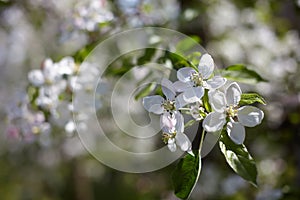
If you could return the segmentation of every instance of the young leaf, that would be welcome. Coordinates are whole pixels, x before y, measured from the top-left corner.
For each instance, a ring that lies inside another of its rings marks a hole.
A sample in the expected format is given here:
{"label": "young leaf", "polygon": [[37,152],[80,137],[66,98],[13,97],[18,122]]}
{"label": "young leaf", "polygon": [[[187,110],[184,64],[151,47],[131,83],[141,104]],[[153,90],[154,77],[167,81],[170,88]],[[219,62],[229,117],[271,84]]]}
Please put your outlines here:
{"label": "young leaf", "polygon": [[234,171],[243,178],[248,181],[255,186],[257,186],[257,170],[255,162],[249,153],[244,145],[238,145],[236,144],[232,141],[231,140],[225,132],[221,137],[219,143],[219,144],[221,151],[224,155],[227,162]]}
{"label": "young leaf", "polygon": [[80,63],[82,63],[84,60],[88,55],[96,46],[99,43],[95,42],[87,45],[83,48],[76,52],[73,56],[75,60],[75,62]]}
{"label": "young leaf", "polygon": [[256,93],[243,93],[241,96],[241,101],[240,99],[239,105],[247,105],[255,103],[260,103],[264,105],[266,105],[266,103],[265,99],[258,94]]}
{"label": "young leaf", "polygon": [[241,64],[236,64],[238,65],[233,65],[228,67],[224,70],[221,72],[223,76],[230,80],[245,83],[250,84],[254,84],[260,82],[266,82],[266,80],[262,78],[259,74],[254,71],[249,69],[245,66]]}
{"label": "young leaf", "polygon": [[208,90],[206,89],[202,100],[203,102],[204,108],[205,108],[207,112],[212,112],[212,111],[211,107],[209,103]]}
{"label": "young leaf", "polygon": [[188,61],[189,60],[194,66],[198,66],[199,62],[201,58],[202,53],[200,52],[194,52],[190,54],[186,57]]}
{"label": "young leaf", "polygon": [[28,85],[27,92],[30,104],[35,107],[36,106],[35,103],[36,98],[39,96],[39,89],[35,87],[30,85],[29,87]]}
{"label": "young leaf", "polygon": [[193,48],[197,46],[201,40],[198,36],[192,36],[190,37],[189,37],[178,42],[176,46],[176,53],[181,55],[182,56],[186,56],[186,53],[190,52],[194,49]]}
{"label": "young leaf", "polygon": [[152,82],[152,83],[147,84],[147,86],[141,89],[135,96],[135,100],[137,100],[148,95],[153,91],[154,91],[154,90],[156,86],[156,84]]}
{"label": "young leaf", "polygon": [[175,191],[175,195],[180,198],[183,199],[188,199],[196,184],[200,174],[201,168],[201,159],[197,153],[196,152],[195,156],[188,154],[183,158],[181,158],[181,159],[177,165],[172,175],[172,180]]}

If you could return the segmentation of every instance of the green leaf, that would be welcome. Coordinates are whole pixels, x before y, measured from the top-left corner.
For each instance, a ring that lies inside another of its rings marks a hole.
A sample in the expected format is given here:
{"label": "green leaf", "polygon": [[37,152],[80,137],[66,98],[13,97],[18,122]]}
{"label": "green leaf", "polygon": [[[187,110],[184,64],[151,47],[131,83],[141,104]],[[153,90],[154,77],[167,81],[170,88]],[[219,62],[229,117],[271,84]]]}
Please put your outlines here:
{"label": "green leaf", "polygon": [[189,37],[184,39],[178,42],[176,46],[176,53],[181,55],[182,56],[186,56],[186,52],[187,53],[193,50],[194,46],[195,48],[201,40],[198,36],[191,36]]}
{"label": "green leaf", "polygon": [[165,51],[165,54],[157,60],[161,63],[163,63],[167,60],[170,60],[172,62],[173,68],[177,70],[184,67],[191,67],[197,70],[197,67],[193,65],[194,64],[187,60],[182,56],[178,54],[170,52],[171,51]]}
{"label": "green leaf", "polygon": [[240,107],[242,105],[247,105],[255,103],[260,103],[264,105],[266,105],[266,103],[265,99],[258,94],[256,93],[244,93],[241,95],[241,99],[239,103]]}
{"label": "green leaf", "polygon": [[244,83],[251,84],[255,84],[259,82],[267,82],[266,80],[262,78],[259,74],[252,70],[248,69],[245,65],[239,64],[235,65],[233,65],[228,67],[221,71],[223,77],[225,77],[230,80]]}
{"label": "green leaf", "polygon": [[145,50],[145,54],[144,52],[143,56],[139,57],[137,61],[137,65],[143,65],[149,62],[155,54],[156,50],[155,48],[146,48]]}
{"label": "green leaf", "polygon": [[99,42],[94,42],[94,43],[86,45],[85,47],[76,52],[73,56],[75,60],[75,62],[80,63],[82,63],[89,54],[96,46],[98,43]]}
{"label": "green leaf", "polygon": [[156,85],[155,83],[150,83],[148,84],[147,85],[147,86],[141,89],[135,96],[135,100],[137,100],[150,94],[155,89]]}
{"label": "green leaf", "polygon": [[189,60],[194,66],[198,66],[202,53],[200,52],[194,52],[192,53],[187,56],[187,60]]}
{"label": "green leaf", "polygon": [[196,184],[200,174],[201,168],[201,159],[197,153],[195,156],[188,154],[183,158],[181,158],[174,171],[172,175],[172,180],[176,196],[182,199],[188,199]]}
{"label": "green leaf", "polygon": [[226,132],[223,132],[223,133],[220,139],[219,144],[221,151],[224,155],[227,162],[232,169],[239,175],[243,178],[248,181],[255,186],[257,186],[257,170],[256,165],[254,160],[249,153],[244,145],[238,145],[233,142],[228,136]]}
{"label": "green leaf", "polygon": [[185,123],[184,127],[186,128],[193,125],[196,121],[197,120],[192,119],[190,120],[186,123]]}
{"label": "green leaf", "polygon": [[35,101],[39,95],[39,89],[36,87],[31,85],[27,87],[27,92],[30,104],[34,107],[36,106]]}
{"label": "green leaf", "polygon": [[206,88],[204,95],[202,99],[204,107],[205,108],[207,112],[212,112],[212,111],[211,107],[209,103],[208,91]]}

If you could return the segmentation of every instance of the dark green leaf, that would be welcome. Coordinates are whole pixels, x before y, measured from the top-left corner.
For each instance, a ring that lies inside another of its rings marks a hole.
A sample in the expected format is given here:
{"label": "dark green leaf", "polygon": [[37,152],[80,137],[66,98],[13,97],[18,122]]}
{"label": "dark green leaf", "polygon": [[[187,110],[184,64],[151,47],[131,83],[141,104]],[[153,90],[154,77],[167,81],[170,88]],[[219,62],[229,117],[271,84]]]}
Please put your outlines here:
{"label": "dark green leaf", "polygon": [[96,46],[99,43],[95,42],[91,44],[89,44],[75,53],[73,57],[74,57],[75,61],[75,62],[82,63],[89,54]]}
{"label": "dark green leaf", "polygon": [[146,84],[148,85],[144,87],[135,95],[135,100],[137,100],[150,94],[155,89],[156,85],[155,83],[148,83],[150,84]]}
{"label": "dark green leaf", "polygon": [[114,62],[110,64],[107,68],[105,72],[105,75],[110,76],[122,76],[135,66],[132,62],[132,58],[130,56],[126,55],[124,55]]}
{"label": "dark green leaf", "polygon": [[221,72],[223,76],[230,80],[236,81],[249,84],[255,84],[259,82],[266,82],[266,80],[262,78],[259,74],[254,71],[249,69],[245,66],[241,64],[236,64],[238,65],[233,65],[228,67],[224,70]]}
{"label": "dark green leaf", "polygon": [[167,60],[170,60],[172,62],[173,68],[177,70],[184,67],[191,67],[197,70],[197,66],[196,68],[192,63],[187,60],[182,56],[178,54],[173,53],[168,51],[166,51],[164,55],[158,60],[159,62],[163,63]]}
{"label": "dark green leaf", "polygon": [[150,60],[151,62],[151,60],[154,55],[156,51],[156,49],[154,48],[146,48],[145,51],[144,55],[138,58],[137,63],[139,65],[143,65],[149,62]]}
{"label": "dark green leaf", "polygon": [[266,105],[266,103],[265,99],[258,94],[256,93],[243,93],[241,96],[241,101],[240,99],[239,105],[247,105],[255,103],[260,103],[264,105]]}
{"label": "dark green leaf", "polygon": [[188,199],[196,184],[201,170],[201,159],[200,159],[198,154],[195,156],[188,154],[183,158],[181,158],[174,171],[172,175],[172,180],[176,196],[182,199]]}
{"label": "dark green leaf", "polygon": [[227,162],[234,171],[243,178],[248,181],[255,186],[257,186],[257,170],[256,165],[254,160],[249,153],[244,145],[238,145],[233,142],[228,136],[224,131],[219,142],[219,144],[221,151],[224,155]]}

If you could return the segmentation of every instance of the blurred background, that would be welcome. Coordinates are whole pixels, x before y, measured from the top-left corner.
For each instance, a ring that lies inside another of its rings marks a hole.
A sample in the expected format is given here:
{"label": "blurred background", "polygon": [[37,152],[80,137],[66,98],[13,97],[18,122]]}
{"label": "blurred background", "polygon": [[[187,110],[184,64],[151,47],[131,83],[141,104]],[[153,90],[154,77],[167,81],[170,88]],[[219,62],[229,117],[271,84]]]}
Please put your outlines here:
{"label": "blurred background", "polygon": [[[45,59],[51,58],[53,63],[59,63],[62,58],[72,56],[70,63],[79,62],[82,51],[90,48],[94,44],[115,33],[135,27],[153,26],[170,28],[191,36],[195,36],[213,57],[218,67],[222,68],[237,63],[242,63],[259,73],[267,82],[250,85],[242,85],[243,91],[255,91],[264,96],[267,102],[266,106],[261,107],[266,114],[262,125],[247,130],[246,145],[257,163],[258,171],[258,188],[254,187],[236,175],[227,165],[217,146],[203,160],[203,166],[200,179],[190,199],[246,199],[269,200],[277,199],[292,200],[300,199],[300,52],[300,0],[257,0],[253,1],[221,0],[202,1],[198,0],[181,1],[177,0],[91,0],[85,1],[67,0],[63,1],[53,0],[0,0],[0,100],[1,104],[0,167],[0,199],[39,199],[43,200],[70,199],[109,199],[128,200],[135,199],[152,200],[156,199],[169,200],[177,199],[173,194],[171,182],[171,172],[175,167],[176,162],[163,169],[151,173],[139,174],[123,173],[104,166],[85,151],[74,130],[72,123],[67,120],[70,114],[58,111],[68,105],[67,96],[57,96],[66,102],[55,107],[59,117],[50,117],[44,113],[33,113],[26,106],[36,94],[34,89],[28,85],[32,77],[28,74],[30,70],[43,68],[47,65]],[[62,115],[66,122],[61,126]]]}

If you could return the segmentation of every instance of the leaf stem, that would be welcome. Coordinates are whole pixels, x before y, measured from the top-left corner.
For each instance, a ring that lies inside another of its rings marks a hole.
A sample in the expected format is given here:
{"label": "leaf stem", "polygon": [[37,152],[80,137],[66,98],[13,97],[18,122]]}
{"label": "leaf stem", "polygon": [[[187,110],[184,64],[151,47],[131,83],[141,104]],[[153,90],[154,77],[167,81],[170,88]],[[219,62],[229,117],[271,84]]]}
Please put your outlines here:
{"label": "leaf stem", "polygon": [[202,132],[199,146],[199,155],[201,158],[201,153],[204,139],[205,135],[205,131],[203,128]]}
{"label": "leaf stem", "polygon": [[[196,139],[199,139],[199,135],[198,133],[201,133],[199,144],[198,148],[200,148],[196,151],[198,151],[198,155],[194,155],[198,157],[198,168],[197,175],[194,185],[191,190],[187,199],[189,199],[197,183],[200,176],[202,164],[201,157],[201,152],[202,148],[205,135],[205,131],[202,127],[200,123],[199,122],[199,127],[198,127],[197,134],[195,140],[197,140],[198,143],[198,140]],[[202,133],[201,131],[202,128]]]}

